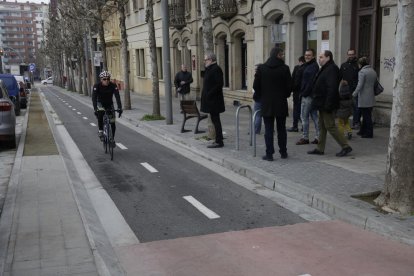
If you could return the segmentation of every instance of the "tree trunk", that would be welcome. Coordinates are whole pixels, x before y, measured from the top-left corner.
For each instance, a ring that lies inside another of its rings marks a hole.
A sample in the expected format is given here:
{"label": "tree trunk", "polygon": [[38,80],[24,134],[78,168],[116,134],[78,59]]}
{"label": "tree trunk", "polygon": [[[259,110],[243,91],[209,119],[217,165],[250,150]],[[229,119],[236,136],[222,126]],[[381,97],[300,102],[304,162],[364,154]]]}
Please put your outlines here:
{"label": "tree trunk", "polygon": [[[106,49],[106,45],[104,33],[104,21],[102,18],[97,22],[98,28],[99,38],[101,45],[102,58],[103,66],[103,70],[107,70],[107,62]],[[98,7],[98,11],[100,16],[102,16],[102,6],[101,8],[99,4]]]}
{"label": "tree trunk", "polygon": [[89,96],[90,83],[89,79],[90,73],[90,69],[88,59],[88,53],[87,40],[86,33],[83,38],[83,42],[84,60],[83,58],[84,63],[85,73],[84,78],[85,76],[84,87],[85,95],[88,96]]}
{"label": "tree trunk", "polygon": [[83,85],[83,65],[82,58],[80,55],[78,58],[79,69],[77,70],[78,72],[78,81],[79,79],[78,88],[78,92],[79,94],[83,94],[83,89],[82,91]]}
{"label": "tree trunk", "polygon": [[91,60],[91,70],[92,68],[91,77],[91,87],[97,82],[96,77],[96,69],[94,63],[94,53],[92,43],[92,37],[91,33],[90,26],[88,26],[88,37],[89,49]]}
{"label": "tree trunk", "polygon": [[128,49],[128,40],[125,21],[126,21],[125,10],[125,4],[122,0],[117,3],[118,5],[118,10],[120,15],[119,20],[120,20],[121,40],[121,56],[123,67],[124,89],[124,109],[129,110],[131,109],[131,102],[129,84],[129,72]]}
{"label": "tree trunk", "polygon": [[398,0],[398,16],[396,36],[396,63],[394,75],[393,105],[392,109],[390,134],[385,183],[384,188],[380,196],[375,200],[377,204],[396,210],[403,214],[409,214],[414,212],[414,172],[413,168],[414,160],[414,85],[414,64],[412,58],[412,42],[414,39],[414,1],[408,0]]}
{"label": "tree trunk", "polygon": [[[213,30],[211,17],[210,10],[210,0],[201,0],[200,5],[201,3],[202,25],[202,31],[203,41],[204,55],[208,53],[213,53],[214,49],[213,40]],[[212,140],[214,140],[216,135],[214,126],[211,120],[210,116],[209,116],[207,121],[208,127],[208,138]]]}
{"label": "tree trunk", "polygon": [[[157,62],[156,43],[155,30],[153,12],[153,0],[147,0],[146,19],[147,24],[149,33],[149,44],[151,60],[152,68],[152,78],[153,110],[153,114],[151,115],[157,116],[161,116],[160,109],[159,83],[158,68]],[[169,47],[166,44],[165,47]]]}

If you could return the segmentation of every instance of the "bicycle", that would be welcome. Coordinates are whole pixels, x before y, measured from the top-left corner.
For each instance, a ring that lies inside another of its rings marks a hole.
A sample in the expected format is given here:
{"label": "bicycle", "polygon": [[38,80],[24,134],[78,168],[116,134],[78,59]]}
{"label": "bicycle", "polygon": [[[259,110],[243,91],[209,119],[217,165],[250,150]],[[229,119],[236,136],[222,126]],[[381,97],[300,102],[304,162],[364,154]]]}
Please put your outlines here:
{"label": "bicycle", "polygon": [[[103,110],[98,110],[98,112],[104,112],[103,121],[103,134],[102,138],[103,146],[105,153],[110,153],[111,160],[113,160],[113,155],[114,151],[115,143],[113,136],[112,128],[111,123],[112,119],[114,122],[115,118],[115,111],[120,112],[119,108],[118,110],[110,109],[105,109]],[[121,117],[121,115],[118,116]]]}

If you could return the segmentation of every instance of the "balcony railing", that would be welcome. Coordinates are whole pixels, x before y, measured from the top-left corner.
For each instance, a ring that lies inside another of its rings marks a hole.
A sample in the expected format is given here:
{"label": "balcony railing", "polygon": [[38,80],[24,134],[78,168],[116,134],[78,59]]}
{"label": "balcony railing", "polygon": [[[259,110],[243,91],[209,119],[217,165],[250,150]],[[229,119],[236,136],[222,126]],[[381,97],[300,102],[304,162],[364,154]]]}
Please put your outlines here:
{"label": "balcony railing", "polygon": [[185,8],[184,1],[181,1],[178,3],[169,4],[169,8],[170,14],[169,24],[171,27],[175,27],[177,29],[181,29],[186,26],[185,15]]}
{"label": "balcony railing", "polygon": [[211,12],[213,16],[218,16],[224,19],[229,19],[236,15],[237,13],[237,5],[235,0],[212,0],[211,8]]}

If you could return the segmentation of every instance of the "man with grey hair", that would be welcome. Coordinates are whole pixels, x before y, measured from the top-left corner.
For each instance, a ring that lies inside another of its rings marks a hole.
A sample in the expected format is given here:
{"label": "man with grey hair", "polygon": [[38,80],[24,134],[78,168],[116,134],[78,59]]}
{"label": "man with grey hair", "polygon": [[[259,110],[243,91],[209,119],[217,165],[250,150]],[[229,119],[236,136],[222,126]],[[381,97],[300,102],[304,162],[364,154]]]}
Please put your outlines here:
{"label": "man with grey hair", "polygon": [[208,146],[208,148],[220,148],[224,146],[223,141],[222,127],[220,119],[220,113],[223,113],[225,110],[223,91],[224,82],[223,73],[222,69],[218,65],[216,56],[213,52],[205,55],[204,59],[205,67],[202,95],[201,96],[201,111],[205,113],[209,113],[212,122],[214,126],[216,135],[214,143]]}

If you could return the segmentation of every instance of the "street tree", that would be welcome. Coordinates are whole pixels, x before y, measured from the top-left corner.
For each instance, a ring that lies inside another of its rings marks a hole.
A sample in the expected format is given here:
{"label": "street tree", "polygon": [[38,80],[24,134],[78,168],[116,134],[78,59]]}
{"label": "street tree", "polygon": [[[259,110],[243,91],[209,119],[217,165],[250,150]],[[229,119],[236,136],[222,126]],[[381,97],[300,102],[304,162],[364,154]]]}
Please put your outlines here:
{"label": "street tree", "polygon": [[[153,0],[147,0],[146,13],[145,21],[146,21],[148,27],[149,43],[152,72],[151,71],[152,81],[153,108],[152,115],[155,116],[161,116],[160,109],[159,83],[158,67],[157,60],[156,45],[155,28],[154,23]],[[168,47],[168,45],[164,45],[164,47]]]}
{"label": "street tree", "polygon": [[385,184],[382,193],[375,201],[378,205],[387,207],[397,211],[403,214],[413,214],[414,210],[414,171],[413,167],[414,161],[414,80],[414,70],[412,42],[414,39],[414,1],[410,0],[398,0],[398,13],[396,37],[396,64],[394,73],[393,102],[391,118],[390,138],[389,140]]}
{"label": "street tree", "polygon": [[[215,52],[214,51],[213,38],[213,30],[211,16],[210,0],[201,0],[200,2],[201,6],[202,26],[202,30],[203,44],[204,54],[211,53]],[[208,120],[208,135],[209,139],[214,140],[216,135],[214,126],[211,120],[211,118],[209,115]]]}

